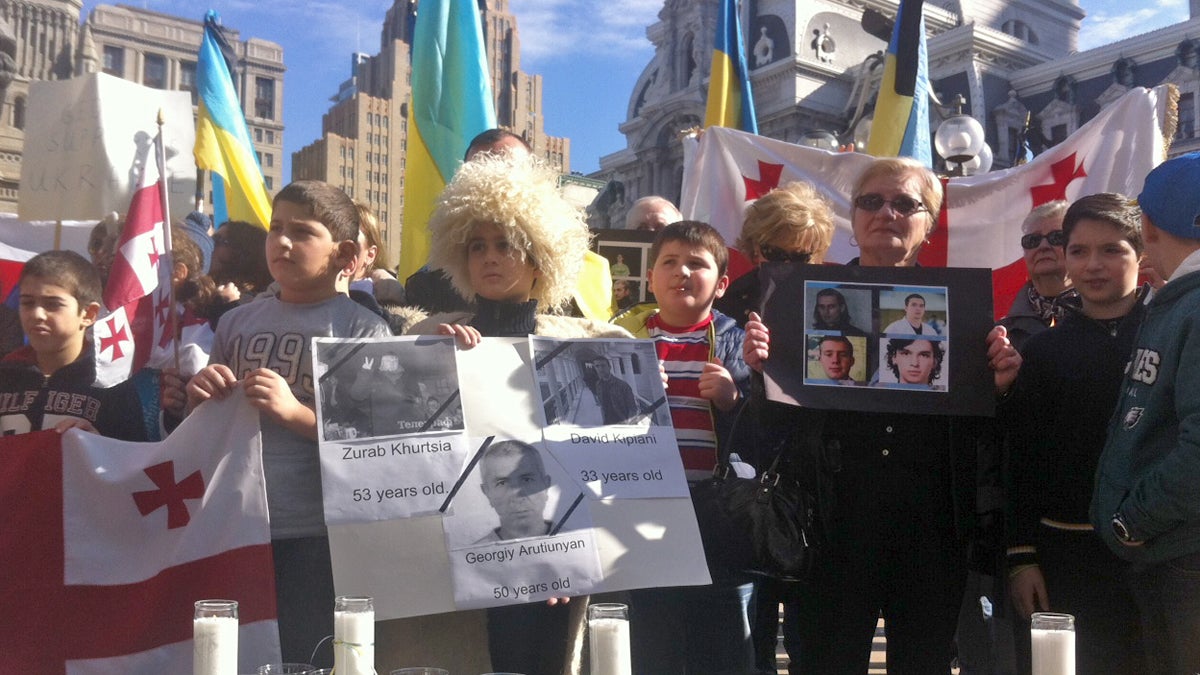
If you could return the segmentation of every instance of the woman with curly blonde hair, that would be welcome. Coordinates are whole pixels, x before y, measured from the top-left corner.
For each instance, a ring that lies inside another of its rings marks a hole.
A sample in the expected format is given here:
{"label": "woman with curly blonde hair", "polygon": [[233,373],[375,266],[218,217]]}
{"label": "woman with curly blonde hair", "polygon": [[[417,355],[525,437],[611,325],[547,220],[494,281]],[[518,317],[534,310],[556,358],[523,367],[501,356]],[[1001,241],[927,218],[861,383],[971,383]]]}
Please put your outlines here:
{"label": "woman with curly blonde hair", "polygon": [[[441,195],[429,225],[431,236],[430,267],[445,270],[458,294],[475,303],[475,311],[439,313],[413,326],[407,333],[455,335],[461,348],[471,348],[483,337],[523,337],[531,334],[563,338],[632,337],[626,330],[610,324],[552,313],[570,302],[590,238],[582,213],[558,195],[556,174],[534,158],[512,154],[484,154],[465,163]],[[537,675],[557,675],[580,672],[587,597],[573,603],[533,603],[457,613],[449,618],[426,617],[406,620],[386,629],[406,644],[400,649],[412,659],[418,654],[455,672],[479,672],[478,654],[462,645],[482,644],[485,631],[491,669]],[[430,635],[446,635],[446,640],[429,640]]]}

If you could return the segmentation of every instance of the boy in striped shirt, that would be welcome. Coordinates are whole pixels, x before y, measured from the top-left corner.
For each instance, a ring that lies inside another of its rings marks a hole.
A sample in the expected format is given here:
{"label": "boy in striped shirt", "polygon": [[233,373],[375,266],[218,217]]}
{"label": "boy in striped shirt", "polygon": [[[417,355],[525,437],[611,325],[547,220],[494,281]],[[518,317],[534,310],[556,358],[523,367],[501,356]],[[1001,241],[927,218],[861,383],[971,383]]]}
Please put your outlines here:
{"label": "boy in striped shirt", "polygon": [[[736,412],[748,391],[750,372],[741,355],[744,334],[735,321],[711,308],[727,287],[728,250],[720,234],[708,224],[684,220],[660,230],[650,250],[649,284],[658,302],[658,310],[636,307],[614,321],[638,337],[651,337],[668,376],[667,395],[684,468],[689,482],[711,477],[717,461],[717,444],[726,440]],[[635,592],[633,611],[638,614],[639,625],[660,627],[654,630],[640,630],[633,644],[634,658],[647,673],[742,673],[752,671],[752,657],[745,614],[748,585],[731,578],[715,578],[712,586],[651,589]]]}

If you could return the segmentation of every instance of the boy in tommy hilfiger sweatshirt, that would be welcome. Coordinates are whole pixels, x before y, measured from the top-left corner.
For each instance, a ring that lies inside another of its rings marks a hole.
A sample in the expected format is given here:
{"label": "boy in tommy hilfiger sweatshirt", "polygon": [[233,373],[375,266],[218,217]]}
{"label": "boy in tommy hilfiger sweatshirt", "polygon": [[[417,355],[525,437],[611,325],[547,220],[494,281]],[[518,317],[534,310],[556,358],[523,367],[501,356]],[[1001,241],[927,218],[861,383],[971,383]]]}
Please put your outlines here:
{"label": "boy in tommy hilfiger sweatshirt", "polygon": [[124,440],[137,441],[154,440],[157,428],[156,391],[147,393],[148,406],[143,406],[133,379],[107,389],[94,385],[96,371],[89,330],[100,311],[101,283],[97,268],[79,254],[68,251],[50,251],[38,255],[26,262],[19,278],[19,318],[29,344],[6,356],[0,364],[0,434],[7,435],[51,429],[61,432],[74,428]]}

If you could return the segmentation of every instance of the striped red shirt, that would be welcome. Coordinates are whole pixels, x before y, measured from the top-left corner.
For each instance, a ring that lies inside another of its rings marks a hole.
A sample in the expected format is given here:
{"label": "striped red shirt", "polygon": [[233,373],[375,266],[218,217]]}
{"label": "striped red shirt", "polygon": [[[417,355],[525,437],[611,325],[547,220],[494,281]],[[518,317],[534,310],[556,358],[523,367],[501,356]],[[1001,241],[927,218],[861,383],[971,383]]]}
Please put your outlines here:
{"label": "striped red shirt", "polygon": [[696,325],[685,327],[671,326],[662,321],[660,313],[654,315],[645,323],[649,334],[655,341],[658,358],[663,362],[668,378],[667,395],[678,446],[685,471],[690,479],[711,475],[717,460],[716,434],[710,402],[699,395],[699,379],[705,365],[712,357],[712,313],[706,319]]}

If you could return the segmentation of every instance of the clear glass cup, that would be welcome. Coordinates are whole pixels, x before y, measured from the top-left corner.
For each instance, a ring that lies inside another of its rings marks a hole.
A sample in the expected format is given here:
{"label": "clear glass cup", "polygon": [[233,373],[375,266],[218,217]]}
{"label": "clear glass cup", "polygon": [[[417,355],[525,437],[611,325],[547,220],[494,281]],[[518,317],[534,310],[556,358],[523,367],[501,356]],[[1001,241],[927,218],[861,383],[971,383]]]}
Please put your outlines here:
{"label": "clear glass cup", "polygon": [[281,664],[265,664],[258,667],[258,675],[311,675],[316,668],[312,664],[289,663]]}
{"label": "clear glass cup", "polygon": [[432,667],[407,667],[399,669],[392,670],[390,675],[449,675],[449,671],[444,669]]}
{"label": "clear glass cup", "polygon": [[587,606],[591,675],[632,675],[630,639],[630,629],[627,605],[616,603],[598,603]]}
{"label": "clear glass cup", "polygon": [[203,600],[194,602],[193,631],[193,675],[219,675],[237,672],[238,638],[238,602],[230,600]]}
{"label": "clear glass cup", "polygon": [[1037,612],[1031,616],[1031,639],[1032,671],[1033,675],[1075,675],[1075,617],[1068,614]]}
{"label": "clear glass cup", "polygon": [[334,618],[334,671],[339,675],[374,675],[375,617],[372,598],[365,596],[339,596],[335,599]]}

